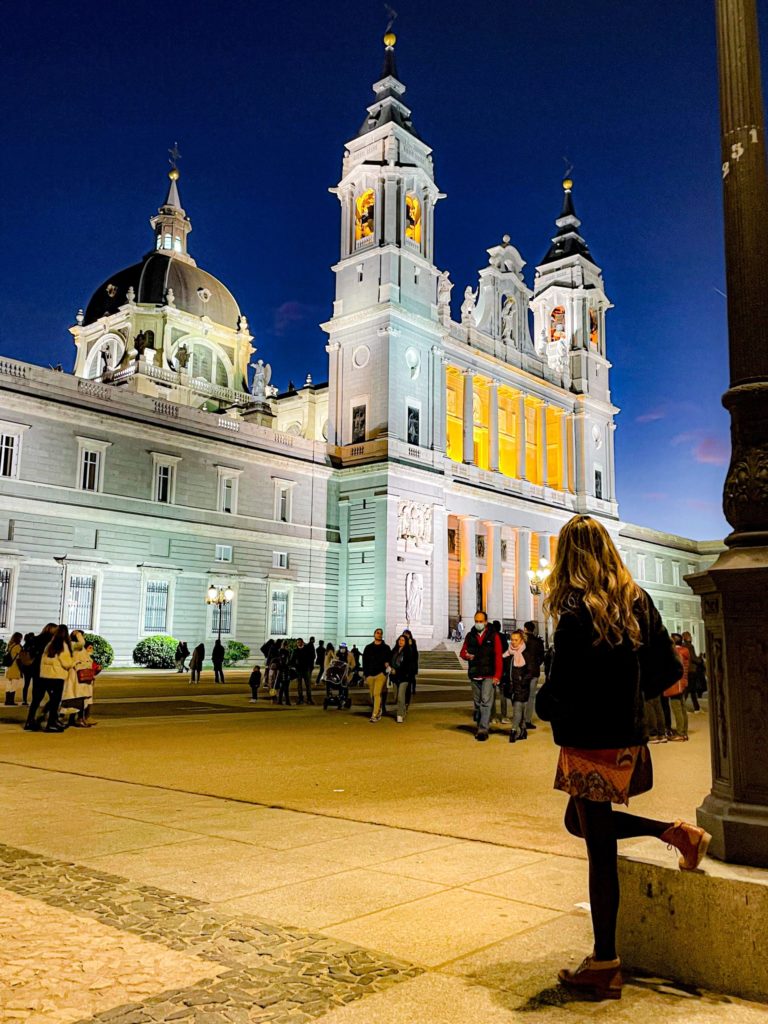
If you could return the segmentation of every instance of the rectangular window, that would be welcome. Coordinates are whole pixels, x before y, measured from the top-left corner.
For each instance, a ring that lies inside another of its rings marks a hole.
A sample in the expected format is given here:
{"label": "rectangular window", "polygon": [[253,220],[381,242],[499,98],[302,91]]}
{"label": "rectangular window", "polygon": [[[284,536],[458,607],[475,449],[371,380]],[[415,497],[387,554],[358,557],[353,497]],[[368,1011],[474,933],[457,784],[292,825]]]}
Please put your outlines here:
{"label": "rectangular window", "polygon": [[0,569],[0,629],[4,629],[8,628],[11,582],[11,569]]}
{"label": "rectangular window", "polygon": [[475,539],[476,553],[476,557],[484,560],[486,553],[486,544],[484,535],[477,535]]}
{"label": "rectangular window", "polygon": [[407,439],[409,444],[416,446],[420,445],[420,411],[418,407],[408,406],[407,413]]}
{"label": "rectangular window", "polygon": [[355,406],[352,410],[352,443],[358,443],[366,441],[366,405]]}
{"label": "rectangular window", "polygon": [[289,596],[287,591],[281,590],[273,590],[271,596],[270,619],[270,636],[283,636],[287,635],[288,625],[288,604]]}
{"label": "rectangular window", "polygon": [[218,634],[220,622],[222,635],[230,635],[232,630],[232,614],[233,602],[226,602],[219,605],[212,605],[211,630],[212,634]]}
{"label": "rectangular window", "polygon": [[82,449],[81,456],[80,486],[82,490],[95,492],[99,490],[99,473],[101,452]]}
{"label": "rectangular window", "polygon": [[287,552],[275,551],[273,554],[273,568],[288,569],[289,567],[289,557]]}
{"label": "rectangular window", "polygon": [[643,554],[638,554],[637,559],[637,578],[640,582],[646,580],[646,556]]}
{"label": "rectangular window", "polygon": [[677,587],[681,586],[680,571],[680,564],[674,561],[672,565],[673,585]]}
{"label": "rectangular window", "polygon": [[664,563],[662,558],[656,558],[655,561],[656,583],[663,584],[664,582]]}
{"label": "rectangular window", "polygon": [[220,511],[231,514],[234,510],[234,489],[235,481],[231,478],[222,478],[220,486]]}
{"label": "rectangular window", "polygon": [[18,454],[20,437],[16,434],[0,434],[0,477],[13,478],[17,477],[18,473]]}
{"label": "rectangular window", "polygon": [[278,520],[285,523],[289,522],[290,510],[290,488],[286,487],[281,487],[279,491],[278,502]]}
{"label": "rectangular window", "polygon": [[167,619],[169,592],[169,582],[161,580],[150,580],[146,582],[145,597],[144,631],[148,633],[165,633],[167,629]]}
{"label": "rectangular window", "polygon": [[449,555],[455,555],[457,552],[457,530],[454,528],[448,528],[447,532],[448,538],[448,551]]}
{"label": "rectangular window", "polygon": [[215,547],[215,560],[221,562],[232,562],[233,558],[233,549],[232,545],[217,544]]}
{"label": "rectangular window", "polygon": [[687,566],[687,574],[690,575],[694,574],[696,572],[696,568],[694,564],[692,563],[688,563]]}
{"label": "rectangular window", "polygon": [[603,499],[603,487],[602,470],[596,469],[594,473],[595,489],[595,497],[599,499]]}
{"label": "rectangular window", "polygon": [[175,468],[174,466],[161,464],[156,467],[155,490],[155,500],[160,503],[171,503],[173,479]]}
{"label": "rectangular window", "polygon": [[69,577],[67,601],[67,623],[70,630],[78,629],[87,631],[93,629],[93,615],[96,580],[95,576],[89,575],[73,575]]}

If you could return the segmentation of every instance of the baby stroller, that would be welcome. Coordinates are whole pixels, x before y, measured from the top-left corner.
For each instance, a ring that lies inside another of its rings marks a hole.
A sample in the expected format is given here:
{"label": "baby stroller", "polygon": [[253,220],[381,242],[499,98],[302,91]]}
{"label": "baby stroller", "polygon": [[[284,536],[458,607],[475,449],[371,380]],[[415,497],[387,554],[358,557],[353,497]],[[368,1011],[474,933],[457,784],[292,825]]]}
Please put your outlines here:
{"label": "baby stroller", "polygon": [[323,702],[324,711],[332,706],[340,709],[349,709],[352,703],[349,693],[349,683],[348,678],[349,668],[346,660],[338,659],[333,660],[331,664],[326,671],[324,677],[326,688],[326,695]]}

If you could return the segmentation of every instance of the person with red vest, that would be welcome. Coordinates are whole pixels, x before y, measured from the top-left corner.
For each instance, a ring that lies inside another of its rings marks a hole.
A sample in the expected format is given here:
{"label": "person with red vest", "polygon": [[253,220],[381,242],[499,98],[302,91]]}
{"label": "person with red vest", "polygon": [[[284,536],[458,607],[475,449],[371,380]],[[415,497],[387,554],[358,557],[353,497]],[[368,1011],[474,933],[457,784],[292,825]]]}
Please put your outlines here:
{"label": "person with red vest", "polygon": [[688,741],[688,715],[685,700],[688,683],[688,678],[690,663],[690,653],[683,643],[682,634],[672,632],[671,637],[675,650],[683,665],[683,673],[680,679],[664,690],[664,696],[670,699],[670,706],[673,712],[675,720],[675,731],[671,739],[677,742]]}
{"label": "person with red vest", "polygon": [[479,741],[488,740],[490,719],[494,702],[495,687],[499,686],[502,676],[502,646],[499,634],[490,624],[484,611],[478,610],[474,617],[474,626],[467,636],[460,652],[460,658],[468,663],[468,674],[472,687],[474,707],[474,720],[477,725],[475,738]]}

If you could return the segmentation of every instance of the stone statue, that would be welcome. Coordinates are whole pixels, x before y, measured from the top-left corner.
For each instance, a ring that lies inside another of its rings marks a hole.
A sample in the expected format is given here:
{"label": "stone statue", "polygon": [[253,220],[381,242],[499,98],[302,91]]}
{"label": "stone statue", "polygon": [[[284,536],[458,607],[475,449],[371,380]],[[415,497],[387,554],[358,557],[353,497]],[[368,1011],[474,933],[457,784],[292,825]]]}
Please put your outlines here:
{"label": "stone statue", "polygon": [[466,286],[464,294],[464,299],[461,306],[461,320],[462,324],[467,325],[474,324],[475,320],[475,311],[478,292],[473,290],[470,286]]}
{"label": "stone statue", "polygon": [[140,331],[136,336],[134,340],[134,347],[138,357],[143,356],[148,346],[148,340],[144,331]]}
{"label": "stone statue", "polygon": [[169,287],[166,291],[165,296],[165,301],[167,306],[173,307],[175,303],[175,297],[173,289]]}
{"label": "stone statue", "polygon": [[186,345],[184,344],[178,346],[176,354],[176,360],[179,368],[182,370],[186,369],[187,365],[188,365],[191,353]]}
{"label": "stone statue", "polygon": [[135,291],[133,286],[129,286],[126,292],[126,299],[128,303],[133,303],[135,299]]}
{"label": "stone statue", "polygon": [[503,340],[514,345],[517,347],[516,329],[517,313],[516,303],[515,298],[509,295],[505,297],[501,313],[501,336]]}
{"label": "stone statue", "polygon": [[107,348],[103,348],[100,353],[100,357],[102,362],[102,375],[106,374],[109,370],[109,351]]}
{"label": "stone statue", "polygon": [[271,379],[271,366],[268,364],[264,364],[263,360],[259,359],[256,364],[250,364],[254,372],[251,385],[251,394],[255,398],[263,401],[266,396],[266,388]]}
{"label": "stone statue", "polygon": [[406,588],[406,606],[405,615],[407,623],[420,623],[422,619],[424,586],[423,575],[418,572],[410,572],[406,574],[405,586]]}
{"label": "stone statue", "polygon": [[440,273],[438,280],[437,303],[439,308],[450,307],[451,293],[454,286],[450,280],[449,271],[444,271]]}
{"label": "stone statue", "polygon": [[541,333],[535,344],[535,350],[538,357],[547,363],[548,367],[556,373],[561,375],[565,378],[566,386],[570,386],[570,372],[568,356],[569,346],[563,333],[554,340],[548,340],[546,330],[542,329]]}
{"label": "stone statue", "polygon": [[247,333],[249,328],[248,321],[245,315],[241,314],[239,318],[238,325],[238,330],[243,333]]}
{"label": "stone statue", "polygon": [[406,499],[400,502],[398,508],[398,539],[413,543],[417,547],[430,544],[432,540],[432,508],[428,505]]}

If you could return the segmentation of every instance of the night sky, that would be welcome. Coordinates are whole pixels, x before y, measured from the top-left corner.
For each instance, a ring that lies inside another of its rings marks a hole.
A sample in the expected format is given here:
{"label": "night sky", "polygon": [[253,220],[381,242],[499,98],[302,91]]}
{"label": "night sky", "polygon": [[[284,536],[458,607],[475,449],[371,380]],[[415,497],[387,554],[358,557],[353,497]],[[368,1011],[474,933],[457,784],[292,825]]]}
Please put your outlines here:
{"label": "night sky", "polygon": [[[182,200],[194,226],[188,247],[198,264],[228,284],[247,317],[261,357],[273,364],[275,383],[327,380],[325,336],[316,324],[330,316],[339,233],[338,201],[326,191],[339,180],[344,141],[355,134],[372,99],[371,84],[380,75],[385,14],[381,3],[235,2],[113,0],[19,5],[5,14],[5,78],[0,354],[71,368],[75,350],[66,328],[107,276],[140,258],[153,244],[148,219],[165,197],[168,147],[179,142]],[[475,4],[402,0],[396,25],[398,64],[416,129],[434,150],[437,183],[449,197],[436,208],[436,262],[452,274],[455,306],[505,231],[527,262],[528,283],[548,245],[561,204],[564,157],[573,162],[575,208],[615,309],[607,315],[613,398],[618,407],[617,470],[621,518],[698,538],[722,537],[728,530],[719,508],[728,450],[728,421],[719,399],[726,386],[726,332],[713,2],[706,0],[499,0]]]}

